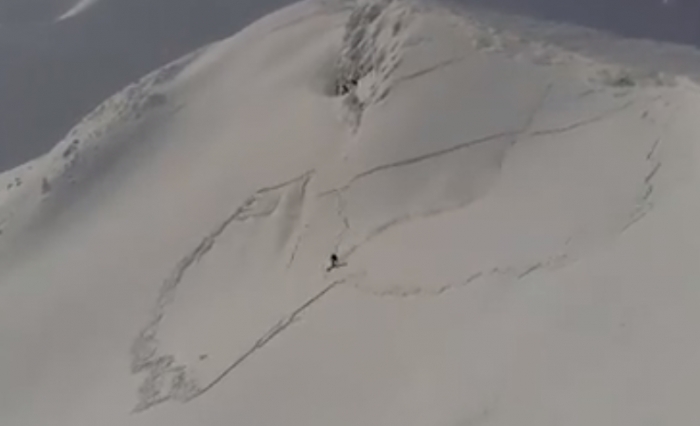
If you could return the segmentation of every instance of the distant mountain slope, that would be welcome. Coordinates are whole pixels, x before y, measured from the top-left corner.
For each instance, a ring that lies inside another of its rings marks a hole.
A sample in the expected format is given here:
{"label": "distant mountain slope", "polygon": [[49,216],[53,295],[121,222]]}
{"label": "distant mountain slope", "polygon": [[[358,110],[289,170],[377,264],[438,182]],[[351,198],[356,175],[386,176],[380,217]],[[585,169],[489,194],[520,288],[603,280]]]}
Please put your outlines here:
{"label": "distant mountain slope", "polygon": [[0,125],[0,171],[4,171],[45,153],[85,115],[107,97],[131,82],[159,67],[201,46],[232,35],[259,17],[291,2],[286,0],[103,0],[70,19],[53,22],[77,4],[73,1],[43,0],[2,0],[0,4]]}
{"label": "distant mountain slope", "polygon": [[695,337],[700,303],[698,156],[700,89],[689,78],[594,58],[523,36],[522,27],[497,27],[469,12],[458,14],[437,4],[391,0],[366,2],[302,2],[267,16],[231,38],[197,50],[124,88],[85,117],[48,154],[0,175],[0,421],[4,425],[206,426],[241,425],[625,425],[697,423],[700,343]]}

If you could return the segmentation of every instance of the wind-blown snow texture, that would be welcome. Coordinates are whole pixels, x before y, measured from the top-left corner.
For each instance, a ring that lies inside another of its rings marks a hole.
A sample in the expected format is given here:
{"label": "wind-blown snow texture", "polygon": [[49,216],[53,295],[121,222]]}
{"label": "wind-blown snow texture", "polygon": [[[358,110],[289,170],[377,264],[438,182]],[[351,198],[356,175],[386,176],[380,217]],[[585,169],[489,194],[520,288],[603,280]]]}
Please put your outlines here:
{"label": "wind-blown snow texture", "polygon": [[99,0],[80,0],[71,7],[71,8],[57,18],[56,20],[60,21],[71,18],[80,14],[84,12],[96,3]]}
{"label": "wind-blown snow texture", "polygon": [[[694,82],[608,55],[606,61],[521,35],[533,30],[436,5],[387,0],[303,2],[266,17],[230,39],[213,44],[148,75],[113,96],[77,125],[49,154],[0,176],[0,418],[2,425],[275,425],[621,425],[697,423],[700,343],[695,331],[700,303],[697,219],[700,215],[696,146],[700,93]],[[332,253],[338,254],[339,267],[328,270]]]}

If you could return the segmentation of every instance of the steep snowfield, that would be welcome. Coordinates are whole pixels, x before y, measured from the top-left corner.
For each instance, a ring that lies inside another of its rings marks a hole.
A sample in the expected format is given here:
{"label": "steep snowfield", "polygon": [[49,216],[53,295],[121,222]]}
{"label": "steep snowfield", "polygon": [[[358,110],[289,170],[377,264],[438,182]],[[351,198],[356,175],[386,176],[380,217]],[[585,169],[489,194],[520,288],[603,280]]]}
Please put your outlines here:
{"label": "steep snowfield", "polygon": [[[696,136],[700,133],[700,90],[691,80],[589,59],[543,42],[531,42],[445,9],[392,1],[360,3],[303,2],[268,16],[232,38],[200,50],[128,86],[84,119],[47,155],[0,176],[0,418],[2,425],[403,425],[588,425],[695,424],[700,418],[694,403],[700,388],[700,341],[696,336],[700,291]],[[330,254],[337,253],[342,267],[327,272]]]}

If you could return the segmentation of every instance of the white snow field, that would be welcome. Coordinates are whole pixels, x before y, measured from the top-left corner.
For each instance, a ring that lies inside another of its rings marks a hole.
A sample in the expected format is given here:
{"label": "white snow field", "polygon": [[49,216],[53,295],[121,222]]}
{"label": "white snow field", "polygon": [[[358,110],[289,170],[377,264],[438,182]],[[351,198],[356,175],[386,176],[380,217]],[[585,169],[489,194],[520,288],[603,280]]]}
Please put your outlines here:
{"label": "white snow field", "polygon": [[[699,176],[700,88],[691,80],[595,59],[484,24],[476,16],[442,7],[396,0],[370,3],[304,1],[268,16],[231,38],[202,49],[130,85],[84,119],[47,155],[0,176],[0,422],[3,426],[368,425],[400,426],[551,425],[619,426],[699,424],[700,367],[700,180]],[[337,253],[341,266],[328,272],[330,254]]]}

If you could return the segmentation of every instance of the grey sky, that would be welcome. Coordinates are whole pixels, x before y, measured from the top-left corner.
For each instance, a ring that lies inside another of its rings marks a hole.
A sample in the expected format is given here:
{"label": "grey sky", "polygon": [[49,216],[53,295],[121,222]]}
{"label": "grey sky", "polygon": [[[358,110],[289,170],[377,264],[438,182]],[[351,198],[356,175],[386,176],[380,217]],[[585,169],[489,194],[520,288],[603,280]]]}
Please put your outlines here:
{"label": "grey sky", "polygon": [[451,0],[457,3],[471,4],[557,21],[569,22],[613,32],[627,37],[644,38],[686,44],[700,45],[700,0]]}
{"label": "grey sky", "polygon": [[[293,0],[103,0],[83,14],[57,24],[50,22],[78,0],[0,0],[0,171],[13,167],[47,151],[82,117],[108,96],[144,74],[204,44],[231,35],[257,18]],[[685,43],[700,43],[700,0],[669,0],[669,5],[662,4],[662,0],[452,0],[456,2],[498,8],[551,19],[568,21],[615,31],[627,36],[652,38]]]}

